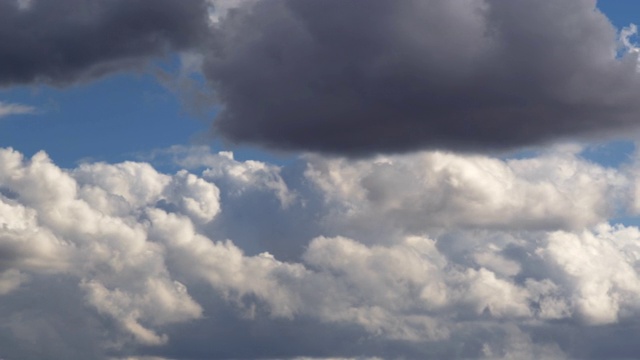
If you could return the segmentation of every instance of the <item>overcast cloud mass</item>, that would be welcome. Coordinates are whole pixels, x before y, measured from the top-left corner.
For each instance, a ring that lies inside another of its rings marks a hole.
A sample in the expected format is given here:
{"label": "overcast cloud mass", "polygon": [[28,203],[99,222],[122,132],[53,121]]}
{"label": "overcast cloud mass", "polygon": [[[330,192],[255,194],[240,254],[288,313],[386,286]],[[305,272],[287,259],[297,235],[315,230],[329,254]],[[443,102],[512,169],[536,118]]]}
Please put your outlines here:
{"label": "overcast cloud mass", "polygon": [[543,143],[577,135],[602,134],[636,125],[640,111],[637,99],[640,92],[640,79],[637,73],[637,51],[623,51],[624,41],[618,41],[616,31],[606,17],[595,8],[595,0],[564,1],[498,0],[359,0],[346,2],[339,0],[266,0],[243,8],[222,22],[206,62],[206,72],[224,108],[213,127],[228,139],[282,149],[307,150],[354,155],[432,148],[480,151]]}
{"label": "overcast cloud mass", "polygon": [[[565,144],[567,139],[607,138],[623,132],[633,134],[640,111],[636,26],[617,30],[590,0],[14,0],[0,0],[0,86],[7,89],[20,85],[52,85],[61,89],[117,73],[142,70],[160,75],[179,92],[202,79],[219,107],[211,131],[227,141],[301,152],[289,163],[237,159],[231,151],[213,151],[210,147],[179,145],[153,151],[144,160],[115,163],[85,160],[69,168],[58,165],[43,151],[27,156],[12,148],[0,146],[0,359],[139,360],[236,359],[634,359],[640,354],[640,230],[619,220],[640,215],[640,155],[634,154],[618,165],[606,166],[585,159],[582,146]],[[487,155],[490,151],[561,142],[532,154],[508,159]],[[0,100],[0,118],[39,112],[36,106]],[[148,70],[154,61],[178,54],[181,69]]]}

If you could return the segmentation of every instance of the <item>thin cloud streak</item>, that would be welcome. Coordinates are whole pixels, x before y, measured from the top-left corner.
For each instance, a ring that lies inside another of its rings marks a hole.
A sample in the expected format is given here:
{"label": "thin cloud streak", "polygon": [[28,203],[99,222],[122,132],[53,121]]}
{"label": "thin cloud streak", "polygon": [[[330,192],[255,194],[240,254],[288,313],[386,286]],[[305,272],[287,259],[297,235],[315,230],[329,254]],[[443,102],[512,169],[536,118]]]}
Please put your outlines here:
{"label": "thin cloud streak", "polygon": [[0,102],[0,118],[16,115],[36,114],[38,112],[37,108],[28,105],[13,103]]}

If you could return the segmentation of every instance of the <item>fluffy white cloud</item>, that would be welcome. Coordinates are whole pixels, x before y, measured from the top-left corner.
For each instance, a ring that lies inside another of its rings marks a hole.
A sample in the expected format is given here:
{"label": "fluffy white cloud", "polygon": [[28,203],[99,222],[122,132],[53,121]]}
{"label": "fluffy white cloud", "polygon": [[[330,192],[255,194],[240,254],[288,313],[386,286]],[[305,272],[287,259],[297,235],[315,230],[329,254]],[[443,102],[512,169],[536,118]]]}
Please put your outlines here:
{"label": "fluffy white cloud", "polygon": [[[434,152],[360,160],[310,157],[284,167],[256,161],[237,161],[231,153],[212,154],[205,148],[173,148],[163,153],[190,170],[163,175],[146,162],[80,164],[76,169],[60,169],[42,152],[28,159],[12,149],[0,149],[0,294],[2,298],[0,335],[14,343],[0,356],[34,358],[43,355],[25,346],[32,340],[45,344],[48,352],[69,358],[225,358],[241,355],[233,329],[246,329],[243,341],[258,346],[255,353],[242,353],[244,357],[306,358],[532,358],[597,357],[595,346],[604,344],[622,323],[634,323],[640,312],[640,279],[637,265],[640,258],[640,229],[607,223],[607,219],[631,204],[637,181],[634,163],[615,170],[586,161],[574,149],[560,148],[531,158],[512,160]],[[567,337],[541,337],[539,333],[589,334],[604,325],[613,330],[575,349]],[[75,306],[82,334],[58,322],[69,306]],[[62,348],[73,346],[78,335],[88,340],[76,354]],[[632,341],[623,339],[622,355],[636,351]],[[273,336],[280,331],[288,332],[300,345]],[[207,346],[210,341],[229,343],[215,351]],[[36,295],[48,291],[56,301],[49,302]],[[317,352],[321,345],[331,352]]]}
{"label": "fluffy white cloud", "polygon": [[542,251],[542,255],[556,264],[562,270],[561,275],[571,295],[571,301],[587,323],[602,324],[616,322],[622,313],[637,313],[640,293],[640,279],[636,265],[640,257],[640,233],[637,228],[612,227],[607,225],[603,225],[597,228],[596,233],[586,232],[576,234],[563,232],[557,232],[550,235],[547,247]]}
{"label": "fluffy white cloud", "polygon": [[189,147],[175,146],[163,152],[172,156],[172,160],[180,166],[190,169],[206,168],[202,174],[205,179],[224,184],[232,196],[240,196],[249,191],[258,190],[270,192],[275,194],[283,207],[289,206],[295,199],[295,195],[288,187],[281,175],[281,168],[264,162],[250,160],[246,161],[238,161],[234,159],[233,153],[224,151],[216,154],[211,153],[208,147],[204,146],[196,147]]}
{"label": "fluffy white cloud", "polygon": [[305,176],[321,188],[327,202],[335,207],[334,221],[363,223],[363,227],[382,219],[394,226],[416,232],[426,231],[435,227],[455,228],[460,227],[478,227],[499,229],[542,230],[561,228],[575,229],[593,225],[610,217],[616,204],[611,201],[617,196],[616,191],[624,187],[626,179],[616,171],[581,160],[574,152],[549,153],[536,158],[504,161],[490,157],[457,155],[449,153],[427,152],[395,157],[380,157],[373,160],[355,161],[311,157]]}
{"label": "fluffy white cloud", "polygon": [[[148,165],[128,163],[111,166],[105,164],[83,165],[74,171],[68,172],[54,165],[44,153],[38,153],[29,160],[24,160],[21,154],[11,150],[3,150],[0,156],[3,160],[2,186],[6,195],[1,198],[2,226],[0,236],[6,267],[7,288],[15,290],[15,271],[74,277],[85,291],[88,303],[100,312],[110,316],[142,343],[155,344],[163,343],[167,337],[157,334],[141,323],[162,324],[182,321],[200,317],[202,308],[190,298],[183,284],[172,280],[164,265],[162,248],[147,240],[147,226],[143,219],[146,209],[168,193],[167,201],[177,201],[177,207],[184,207],[184,201],[205,189],[204,195],[217,194],[215,187],[207,182],[205,186],[179,172],[173,177],[159,174]],[[213,201],[204,207],[206,216],[217,210],[217,198],[203,196],[203,201]],[[185,207],[186,213],[202,220],[202,209]],[[174,180],[183,192],[179,197],[174,194]]]}

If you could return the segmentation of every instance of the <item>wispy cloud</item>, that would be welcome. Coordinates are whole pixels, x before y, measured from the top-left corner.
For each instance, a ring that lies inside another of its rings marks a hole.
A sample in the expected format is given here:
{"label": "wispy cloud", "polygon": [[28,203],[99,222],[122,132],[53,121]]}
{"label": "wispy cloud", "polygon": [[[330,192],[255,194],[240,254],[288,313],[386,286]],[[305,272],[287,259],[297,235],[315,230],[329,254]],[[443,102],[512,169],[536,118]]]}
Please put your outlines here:
{"label": "wispy cloud", "polygon": [[13,115],[34,114],[38,111],[35,107],[22,104],[12,103],[0,102],[0,118],[1,118]]}

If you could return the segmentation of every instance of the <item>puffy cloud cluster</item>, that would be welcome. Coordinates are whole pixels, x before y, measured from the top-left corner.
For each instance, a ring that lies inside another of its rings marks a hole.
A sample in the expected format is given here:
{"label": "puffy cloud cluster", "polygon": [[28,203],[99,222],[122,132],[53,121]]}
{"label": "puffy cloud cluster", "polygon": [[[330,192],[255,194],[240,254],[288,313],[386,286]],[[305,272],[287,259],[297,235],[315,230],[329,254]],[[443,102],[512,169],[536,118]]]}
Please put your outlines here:
{"label": "puffy cloud cluster", "polygon": [[146,240],[149,225],[145,223],[145,208],[164,199],[197,220],[211,219],[217,211],[218,190],[214,185],[200,181],[195,176],[179,173],[172,177],[160,174],[145,164],[126,163],[113,166],[98,164],[80,167],[72,173],[64,171],[53,164],[44,153],[38,153],[27,162],[16,151],[4,150],[1,155],[1,180],[3,192],[2,219],[3,288],[14,289],[32,273],[75,277],[86,293],[87,301],[100,312],[113,317],[121,327],[130,333],[140,342],[150,344],[163,344],[167,338],[142,325],[141,321],[159,325],[196,318],[201,315],[201,308],[188,294],[184,285],[172,279],[163,262],[162,248]]}
{"label": "puffy cloud cluster", "polygon": [[[437,152],[359,160],[310,156],[283,168],[262,162],[234,160],[232,153],[211,154],[204,148],[172,148],[163,153],[200,175],[181,170],[172,175],[159,173],[149,163],[84,163],[73,169],[60,169],[42,151],[29,159],[11,149],[0,150],[0,295],[2,299],[0,334],[13,345],[2,346],[0,356],[11,358],[39,358],[45,352],[68,358],[155,358],[360,358],[596,358],[626,324],[634,324],[640,309],[640,229],[607,223],[607,219],[635,202],[620,202],[634,193],[637,180],[634,163],[615,169],[590,163],[572,149],[557,149],[535,157],[511,160]],[[623,337],[613,355],[629,356],[639,350],[632,338]],[[41,350],[29,348],[28,343],[41,343]],[[210,342],[224,344],[212,350]]]}
{"label": "puffy cloud cluster", "polygon": [[440,152],[428,152],[356,161],[341,158],[329,159],[311,156],[305,174],[306,178],[322,191],[324,201],[331,209],[325,220],[337,226],[371,229],[375,223],[376,233],[384,224],[389,231],[399,230],[410,233],[425,233],[435,229],[484,228],[499,230],[529,230],[578,229],[594,225],[614,215],[620,206],[627,207],[630,180],[627,175],[617,170],[594,165],[579,158],[572,147],[561,147],[538,157],[504,161],[496,158],[480,156],[464,156]]}

